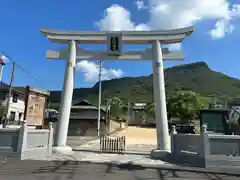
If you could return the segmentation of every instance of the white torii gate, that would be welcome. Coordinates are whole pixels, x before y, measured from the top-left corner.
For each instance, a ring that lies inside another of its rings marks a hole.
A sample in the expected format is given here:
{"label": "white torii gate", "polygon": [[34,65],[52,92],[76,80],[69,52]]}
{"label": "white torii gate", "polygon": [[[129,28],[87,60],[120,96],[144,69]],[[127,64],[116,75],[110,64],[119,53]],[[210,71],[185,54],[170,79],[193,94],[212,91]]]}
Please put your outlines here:
{"label": "white torii gate", "polygon": [[[57,60],[62,59],[66,60],[66,66],[64,82],[61,98],[60,116],[58,122],[59,122],[54,150],[60,152],[65,152],[71,150],[66,144],[68,128],[71,108],[74,83],[74,75],[76,63],[76,60],[152,60],[153,76],[154,97],[156,105],[156,110],[155,114],[157,134],[157,145],[158,149],[156,152],[170,152],[170,142],[168,130],[168,125],[166,103],[165,88],[164,75],[163,60],[179,60],[184,59],[183,52],[181,51],[170,51],[166,48],[161,48],[161,44],[167,44],[180,43],[184,40],[185,36],[190,36],[195,28],[191,27],[173,30],[157,31],[135,31],[101,32],[66,31],[46,29],[41,29],[41,31],[52,43],[68,44],[69,48],[58,51],[54,50],[48,50],[45,56],[49,59],[53,59]],[[122,52],[122,44],[152,44],[152,48],[141,51],[134,51]],[[78,44],[107,44],[108,48],[106,52],[100,51],[90,51],[78,48]],[[116,37],[117,39],[117,45],[116,42]]]}

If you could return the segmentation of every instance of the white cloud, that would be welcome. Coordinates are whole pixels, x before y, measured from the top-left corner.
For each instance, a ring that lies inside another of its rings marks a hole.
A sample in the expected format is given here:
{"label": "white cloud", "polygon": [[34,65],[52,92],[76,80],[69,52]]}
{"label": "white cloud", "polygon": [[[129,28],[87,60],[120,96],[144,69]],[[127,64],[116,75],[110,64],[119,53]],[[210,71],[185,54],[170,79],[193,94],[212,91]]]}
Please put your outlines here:
{"label": "white cloud", "polygon": [[234,31],[235,26],[231,24],[229,24],[229,22],[223,19],[219,20],[218,20],[215,25],[215,28],[210,31],[209,33],[212,37],[214,39],[220,39],[224,37],[226,33],[232,33],[233,29]]}
{"label": "white cloud", "polygon": [[214,29],[209,30],[209,34],[215,39],[223,38],[226,34],[230,34],[234,29],[234,20],[240,17],[240,4],[230,5],[229,0],[148,0],[148,4],[149,18],[148,22],[143,22],[139,24],[134,23],[131,19],[131,14],[128,10],[123,7],[119,5],[115,4],[109,7],[105,11],[104,16],[98,23],[99,29],[104,30],[161,30],[179,28],[181,28],[193,25],[200,21],[207,20],[215,20],[216,22]]}
{"label": "white cloud", "polygon": [[146,9],[149,7],[146,6],[144,1],[142,0],[137,0],[133,3],[136,5],[139,11],[140,10]]}
{"label": "white cloud", "polygon": [[[83,72],[85,81],[87,81],[93,83],[97,82],[98,81],[99,73],[99,64],[91,62],[85,60],[83,61],[79,61],[81,62],[77,63],[76,69],[82,72]],[[123,71],[119,69],[110,69],[102,68],[102,80],[109,80],[114,78],[118,78],[122,77],[123,73]]]}
{"label": "white cloud", "polygon": [[178,43],[174,44],[168,45],[169,50],[171,51],[176,50],[180,50],[182,46],[182,44],[181,43]]}
{"label": "white cloud", "polygon": [[122,31],[141,30],[149,30],[147,25],[145,24],[137,24],[139,25],[134,24],[131,20],[131,13],[127,10],[121,6],[116,4],[113,4],[111,7],[107,8],[104,12],[104,18],[100,20],[100,21],[96,23],[99,28],[104,31],[110,30],[111,31]]}
{"label": "white cloud", "polygon": [[[131,12],[120,5],[114,4],[109,7],[105,9],[103,17],[96,24],[100,30],[107,31],[127,31],[134,30],[138,31],[159,30],[163,30],[181,28],[189,26],[194,25],[198,22],[206,20],[211,20],[215,21],[215,25],[210,29],[208,30],[208,34],[214,39],[219,39],[224,37],[228,34],[231,34],[236,27],[234,25],[234,21],[240,17],[240,4],[235,4],[231,5],[228,0],[148,0],[146,4],[144,0],[136,0],[135,4],[139,10],[143,9],[147,9],[149,16],[149,18],[147,22],[136,23],[132,21],[131,16]],[[84,73],[85,81],[96,82],[98,79],[98,75],[99,71],[98,65],[94,63],[86,61],[82,61],[77,64],[77,69]],[[106,79],[118,78],[122,76],[123,74],[122,70],[118,69],[103,69],[103,79],[108,80]],[[172,50],[181,49],[181,44],[173,44],[168,47]]]}

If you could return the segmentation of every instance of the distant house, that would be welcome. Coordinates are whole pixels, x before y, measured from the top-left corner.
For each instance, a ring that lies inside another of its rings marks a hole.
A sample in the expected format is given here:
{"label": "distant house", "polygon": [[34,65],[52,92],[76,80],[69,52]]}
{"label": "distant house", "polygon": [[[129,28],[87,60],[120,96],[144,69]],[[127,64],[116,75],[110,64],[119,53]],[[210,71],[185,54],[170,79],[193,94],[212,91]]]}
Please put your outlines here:
{"label": "distant house", "polygon": [[[7,115],[10,121],[9,124],[20,124],[21,122],[22,121],[26,119],[28,125],[38,126],[42,126],[43,122],[44,110],[47,103],[47,99],[49,95],[49,92],[31,87],[27,86],[19,86],[17,87],[12,87],[12,94],[11,92],[9,107]],[[9,91],[9,85],[8,85],[4,83],[0,83],[0,106],[4,109],[6,108]],[[4,114],[4,111],[1,111],[0,117],[2,118]]]}
{"label": "distant house", "polygon": [[[71,109],[70,120],[69,118],[68,136],[96,136],[98,135],[97,131],[98,115],[98,107],[94,105],[88,101],[84,100],[78,100],[73,102]],[[106,106],[101,106],[100,113],[100,135],[105,135],[118,129],[123,128],[122,124],[113,120],[110,120],[110,107],[106,108]],[[49,121],[53,121],[54,133],[56,133],[56,131],[58,120],[57,118],[60,112],[56,110],[52,109],[46,109],[45,112],[45,125],[47,126]]]}
{"label": "distant house", "polygon": [[229,103],[229,107],[236,106],[240,106],[240,98],[236,98],[230,102]]}
{"label": "distant house", "polygon": [[132,104],[131,110],[130,119],[128,123],[130,124],[128,125],[140,125],[142,124],[144,120],[143,113],[142,113],[145,109],[146,103],[136,103]]}
{"label": "distant house", "polygon": [[225,107],[225,105],[218,103],[213,103],[209,105],[209,109],[224,109]]}
{"label": "distant house", "polygon": [[[7,115],[10,119],[10,121],[14,121],[19,122],[23,120],[24,119],[25,103],[25,93],[13,87],[12,92],[10,99],[9,109]],[[7,103],[7,99],[9,91],[9,85],[5,84],[6,83],[1,83],[0,86],[0,105],[5,108],[5,107]],[[2,117],[4,112],[1,112],[1,119]]]}
{"label": "distant house", "polygon": [[[76,102],[72,105],[70,118],[69,125],[68,135],[71,136],[79,135],[80,136],[97,136],[97,127],[98,111],[98,107],[85,100],[81,100],[77,102]],[[107,107],[101,106],[100,115],[100,133],[103,135],[107,133],[108,133],[108,126],[109,120],[108,109],[105,108]]]}

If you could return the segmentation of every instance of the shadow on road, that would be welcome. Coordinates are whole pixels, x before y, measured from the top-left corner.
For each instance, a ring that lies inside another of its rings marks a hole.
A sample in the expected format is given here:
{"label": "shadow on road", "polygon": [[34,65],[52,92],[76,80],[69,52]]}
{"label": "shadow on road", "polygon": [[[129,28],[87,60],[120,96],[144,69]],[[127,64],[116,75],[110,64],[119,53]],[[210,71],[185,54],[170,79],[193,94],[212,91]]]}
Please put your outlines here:
{"label": "shadow on road", "polygon": [[224,179],[234,180],[236,176],[236,180],[240,178],[240,171],[233,173],[221,171],[214,171],[198,168],[194,168],[174,166],[154,166],[148,165],[144,166],[131,163],[120,164],[114,163],[94,163],[90,162],[68,161],[34,161],[26,160],[24,161],[10,161],[3,164],[0,168],[0,176],[7,175],[31,175],[48,174],[60,176],[65,176],[65,179],[72,179],[75,177],[88,177],[85,175],[94,175],[95,173],[96,177],[105,175],[104,176],[106,180],[109,175],[112,179],[111,173],[115,178],[117,174],[120,178],[124,174],[130,173],[130,175],[125,177],[132,177],[130,178],[125,178],[125,180],[142,179],[154,179],[153,176],[161,180],[167,180],[168,178],[175,179],[185,179],[189,178],[191,179],[198,178],[198,180],[213,179],[219,180]]}

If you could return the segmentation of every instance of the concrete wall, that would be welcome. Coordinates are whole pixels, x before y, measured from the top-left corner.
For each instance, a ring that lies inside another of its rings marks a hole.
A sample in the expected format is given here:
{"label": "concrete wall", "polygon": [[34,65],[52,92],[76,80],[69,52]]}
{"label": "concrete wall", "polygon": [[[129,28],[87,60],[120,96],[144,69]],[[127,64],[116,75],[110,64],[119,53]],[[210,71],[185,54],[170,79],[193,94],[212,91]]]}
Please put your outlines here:
{"label": "concrete wall", "polygon": [[113,120],[110,120],[109,123],[109,133],[113,132],[117,130],[120,130],[126,128],[126,123],[122,122],[118,122]]}
{"label": "concrete wall", "polygon": [[3,152],[9,152],[9,154],[11,154],[15,152],[17,152],[18,145],[19,139],[19,129],[1,129],[0,132],[0,155]]}
{"label": "concrete wall", "polygon": [[208,131],[203,130],[200,135],[194,134],[177,134],[175,130],[171,131],[171,151],[172,157],[176,160],[187,162],[193,165],[201,166],[205,167],[226,166],[240,166],[240,135],[233,135],[213,134],[206,132]]}
{"label": "concrete wall", "polygon": [[[79,120],[73,119],[75,120],[70,119],[68,131],[68,136],[97,136],[97,120]],[[102,122],[100,125],[100,129],[101,133],[99,134],[103,135],[110,134],[108,133],[115,132],[116,130],[120,130],[126,128],[126,123],[122,123],[112,120],[108,121],[110,122]],[[57,122],[54,122],[53,125],[54,133],[54,137],[57,130]]]}
{"label": "concrete wall", "polygon": [[201,135],[185,134],[177,134],[172,136],[172,152],[176,155],[180,154],[180,155],[184,152],[189,152],[197,154],[201,154],[202,150]]}
{"label": "concrete wall", "polygon": [[[70,119],[69,125],[68,136],[97,136],[97,120],[72,120]],[[101,122],[100,127],[100,134],[103,135],[107,134],[108,132],[108,128],[106,123],[105,122]]]}
{"label": "concrete wall", "polygon": [[[21,127],[24,122],[23,120],[21,123],[21,125],[12,124],[5,126],[8,128],[13,129],[17,129],[21,128]],[[29,129],[36,129],[36,126],[28,126]],[[0,124],[0,129],[3,129],[3,124]]]}
{"label": "concrete wall", "polygon": [[37,157],[46,157],[51,156],[52,152],[53,134],[53,129],[51,124],[49,128],[50,129],[44,129],[40,130],[28,128],[28,127],[25,122],[20,128],[14,128],[16,129],[8,128],[0,129],[0,156],[7,157],[11,156],[20,159],[25,159]]}
{"label": "concrete wall", "polygon": [[[69,123],[68,132],[68,136],[97,136],[97,120],[79,120],[73,119],[75,120],[70,120]],[[103,135],[108,134],[108,124],[103,122],[100,125],[100,134]],[[54,138],[57,130],[57,122],[53,122],[54,136]]]}

